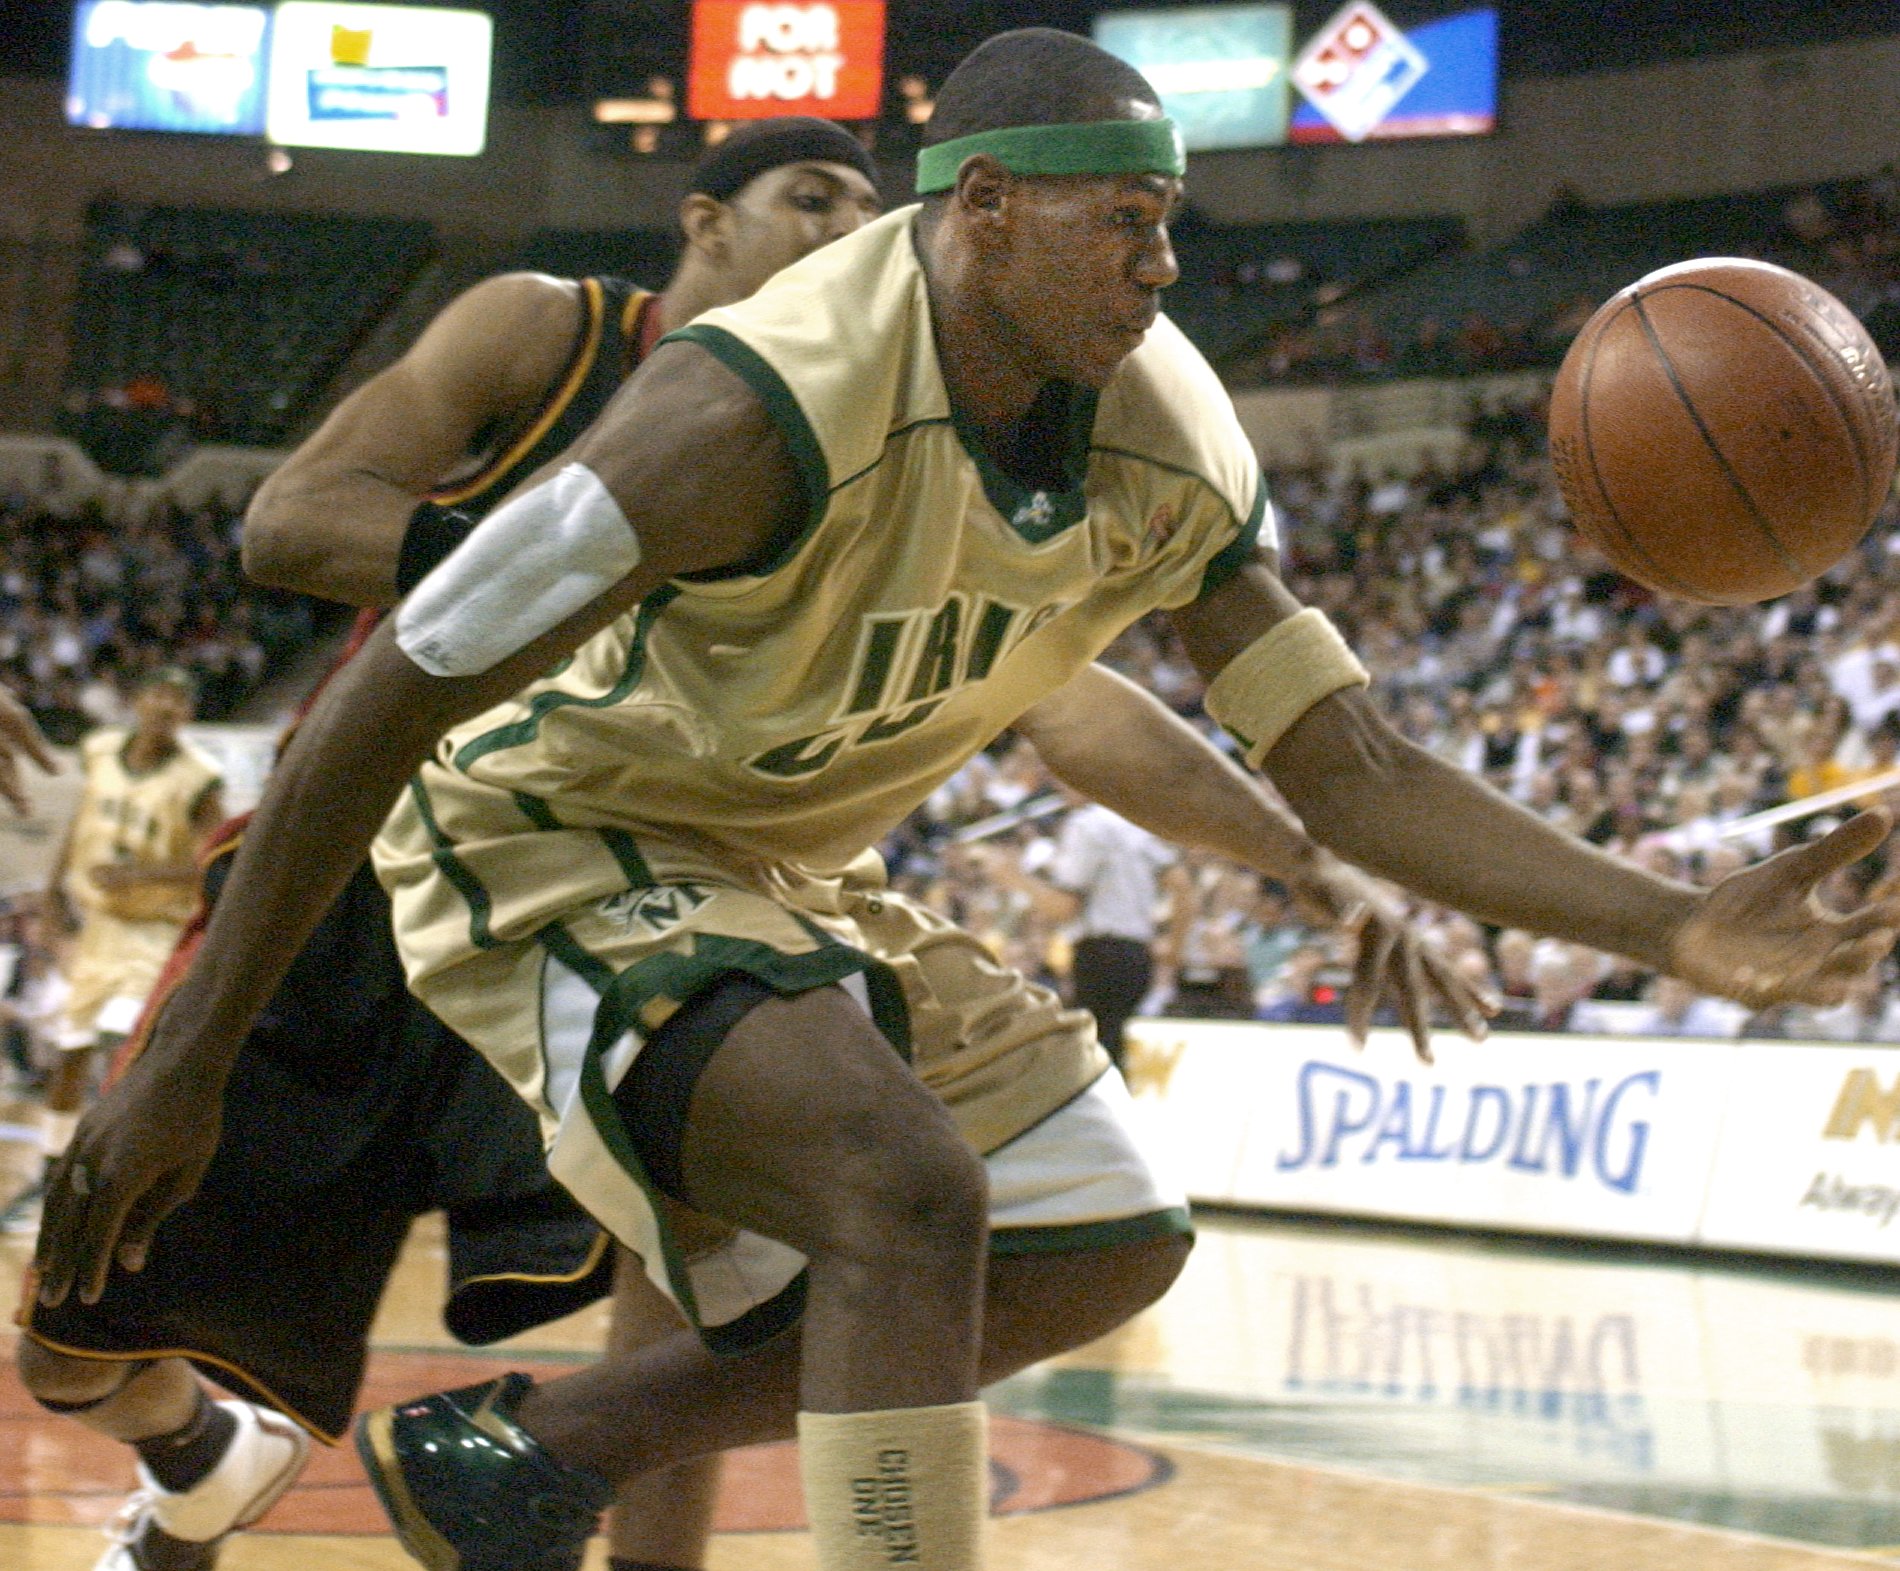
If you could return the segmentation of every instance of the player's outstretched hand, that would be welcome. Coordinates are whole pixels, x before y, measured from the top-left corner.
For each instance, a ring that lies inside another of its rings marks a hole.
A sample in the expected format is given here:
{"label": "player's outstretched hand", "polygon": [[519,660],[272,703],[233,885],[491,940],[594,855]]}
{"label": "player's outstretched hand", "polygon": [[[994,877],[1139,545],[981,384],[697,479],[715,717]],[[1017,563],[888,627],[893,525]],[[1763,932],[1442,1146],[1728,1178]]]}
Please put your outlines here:
{"label": "player's outstretched hand", "polygon": [[1826,911],[1815,896],[1818,888],[1835,872],[1877,851],[1892,827],[1892,815],[1879,809],[1859,814],[1817,842],[1793,848],[1723,879],[1701,900],[1671,941],[1668,969],[1703,992],[1736,999],[1757,1009],[1789,1001],[1830,1007],[1846,998],[1850,984],[1891,952],[1900,929],[1900,898],[1882,898],[1845,914]]}
{"label": "player's outstretched hand", "polygon": [[23,755],[46,773],[57,773],[57,764],[29,711],[10,692],[0,689],[0,794],[17,814],[26,815],[31,807],[20,781],[19,760]]}
{"label": "player's outstretched hand", "polygon": [[1432,1063],[1431,1019],[1435,1003],[1474,1041],[1483,1039],[1500,1001],[1459,974],[1436,940],[1418,931],[1400,906],[1367,875],[1329,855],[1322,855],[1314,872],[1289,884],[1296,907],[1306,919],[1356,934],[1358,949],[1353,978],[1346,995],[1346,1025],[1354,1046],[1363,1046],[1380,1004],[1389,994],[1422,1062]]}
{"label": "player's outstretched hand", "polygon": [[98,1301],[114,1263],[131,1272],[142,1269],[152,1236],[166,1215],[195,1191],[216,1149],[220,1131],[221,1096],[202,1093],[188,1080],[153,1074],[148,1057],[136,1058],[81,1122],[70,1146],[50,1176],[35,1261],[41,1303],[54,1307],[75,1290],[84,1304]]}

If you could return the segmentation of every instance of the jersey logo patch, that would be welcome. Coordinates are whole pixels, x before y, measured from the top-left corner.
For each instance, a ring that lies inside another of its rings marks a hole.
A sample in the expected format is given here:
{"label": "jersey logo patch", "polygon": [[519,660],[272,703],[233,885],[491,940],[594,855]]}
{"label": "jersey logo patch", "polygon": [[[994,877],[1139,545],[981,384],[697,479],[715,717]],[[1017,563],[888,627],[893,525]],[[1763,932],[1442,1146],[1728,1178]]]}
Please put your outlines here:
{"label": "jersey logo patch", "polygon": [[1046,528],[1056,515],[1054,505],[1046,492],[1038,490],[1025,502],[1017,508],[1011,519],[1012,526],[1018,529],[1040,530]]}
{"label": "jersey logo patch", "polygon": [[618,922],[630,933],[637,927],[656,934],[677,926],[713,898],[714,888],[691,881],[623,892],[602,902],[599,913],[606,919]]}

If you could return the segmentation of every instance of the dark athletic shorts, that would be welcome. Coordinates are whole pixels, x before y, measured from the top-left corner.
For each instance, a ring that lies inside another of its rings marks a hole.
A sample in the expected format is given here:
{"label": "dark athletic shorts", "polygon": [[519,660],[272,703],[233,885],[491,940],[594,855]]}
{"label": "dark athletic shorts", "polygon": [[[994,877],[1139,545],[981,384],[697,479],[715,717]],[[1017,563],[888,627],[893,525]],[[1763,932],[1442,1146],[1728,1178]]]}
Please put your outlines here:
{"label": "dark athletic shorts", "polygon": [[536,1119],[493,1068],[407,993],[391,936],[387,899],[365,865],[328,913],[247,1042],[226,1090],[221,1144],[198,1192],[162,1224],[143,1272],[114,1271],[98,1305],[22,1306],[22,1328],[54,1350],[129,1359],[182,1353],[218,1383],[284,1411],[323,1438],[335,1440],[347,1429],[362,1376],[371,1321],[402,1242],[416,1216],[439,1208],[447,1213],[449,1261],[444,1323],[463,1342],[483,1344],[572,1312],[607,1293],[613,1267],[605,1235],[547,1173]]}

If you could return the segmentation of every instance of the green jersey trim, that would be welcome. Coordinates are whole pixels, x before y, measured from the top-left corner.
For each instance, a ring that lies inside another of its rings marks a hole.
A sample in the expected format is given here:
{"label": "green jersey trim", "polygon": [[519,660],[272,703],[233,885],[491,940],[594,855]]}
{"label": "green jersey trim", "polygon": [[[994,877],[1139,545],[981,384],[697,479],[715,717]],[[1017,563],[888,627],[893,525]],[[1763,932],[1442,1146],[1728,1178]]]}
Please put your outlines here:
{"label": "green jersey trim", "polygon": [[681,590],[675,585],[668,583],[641,602],[623,673],[610,690],[591,698],[559,690],[542,691],[528,701],[528,715],[477,736],[457,750],[452,759],[454,766],[465,774],[473,763],[490,753],[533,742],[546,715],[562,707],[607,708],[622,702],[638,685],[644,671],[646,642],[652,623]]}
{"label": "green jersey trim", "polygon": [[428,794],[419,777],[411,778],[409,787],[411,799],[432,845],[431,858],[438,870],[469,906],[471,943],[479,949],[491,949],[501,946],[491,933],[492,903],[487,891],[476,876],[458,856],[453,843],[445,834],[435,816]]}
{"label": "green jersey trim", "polygon": [[544,800],[516,790],[512,796],[519,811],[536,829],[546,831],[558,830],[563,827],[549,805]]}
{"label": "green jersey trim", "polygon": [[1027,487],[1000,468],[987,451],[977,431],[953,405],[950,422],[963,449],[978,471],[987,499],[1014,531],[1030,544],[1041,544],[1066,530],[1086,516],[1088,504],[1085,489],[1087,466],[1099,397],[1094,391],[1072,387],[1069,408],[1063,423],[1062,486],[1054,491]]}
{"label": "green jersey trim", "polygon": [[642,889],[654,887],[656,881],[632,834],[622,828],[606,827],[598,831],[604,843],[628,880],[631,888]]}
{"label": "green jersey trim", "polygon": [[795,395],[774,367],[746,342],[727,330],[708,324],[693,324],[670,333],[663,342],[684,341],[698,345],[745,382],[758,398],[786,443],[806,496],[806,515],[803,525],[776,543],[768,559],[739,565],[728,575],[694,575],[697,579],[712,576],[766,576],[790,559],[825,516],[831,491],[829,464],[822,447]]}
{"label": "green jersey trim", "polygon": [[1204,572],[1197,598],[1204,598],[1226,584],[1255,557],[1259,536],[1264,525],[1269,503],[1267,482],[1263,473],[1257,482],[1254,502],[1247,518],[1242,524],[1236,538],[1210,560]]}
{"label": "green jersey trim", "polygon": [[1116,1218],[1090,1223],[1050,1225],[995,1229],[990,1236],[990,1253],[997,1256],[1042,1255],[1094,1251],[1121,1244],[1175,1236],[1193,1237],[1194,1231],[1189,1211],[1183,1206],[1137,1216]]}

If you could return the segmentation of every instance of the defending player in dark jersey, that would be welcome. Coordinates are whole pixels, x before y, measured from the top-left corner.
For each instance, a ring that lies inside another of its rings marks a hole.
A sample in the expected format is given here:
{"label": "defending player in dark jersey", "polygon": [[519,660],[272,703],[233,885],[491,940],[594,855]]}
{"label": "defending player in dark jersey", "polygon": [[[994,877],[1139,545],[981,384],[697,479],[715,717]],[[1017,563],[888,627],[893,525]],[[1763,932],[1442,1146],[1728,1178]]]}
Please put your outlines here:
{"label": "defending player in dark jersey", "polygon": [[[143,1272],[121,1278],[97,1304],[22,1309],[21,1373],[37,1398],[138,1450],[142,1485],[99,1571],[192,1571],[212,1564],[223,1536],[261,1515],[295,1479],[308,1443],[278,1412],[331,1441],[347,1427],[362,1374],[371,1318],[410,1223],[430,1209],[447,1212],[450,1271],[444,1321],[461,1340],[483,1344],[569,1313],[607,1292],[614,1268],[606,1237],[547,1174],[535,1120],[492,1070],[407,992],[390,937],[388,902],[365,863],[334,904],[259,1022],[225,1098],[220,1154],[194,1199],[167,1218]],[[730,139],[700,166],[680,215],[689,246],[677,275],[660,295],[616,278],[495,277],[448,306],[403,360],[352,396],[261,490],[246,529],[246,557],[254,575],[369,605],[388,604],[526,476],[585,431],[665,328],[748,293],[789,260],[854,228],[878,211],[870,160],[853,137],[826,121],[768,121]],[[700,1565],[715,1468],[696,1464],[640,1496],[616,1545],[630,1563]],[[616,1337],[639,1337],[645,1317],[672,1313],[634,1277],[617,1300]],[[206,884],[213,896],[245,833],[242,819],[211,835]],[[250,1400],[211,1404],[178,1352]],[[314,513],[334,522],[334,535],[315,551],[294,526]],[[201,921],[160,981],[160,999],[187,971]],[[378,615],[366,611],[344,657],[354,652]],[[300,549],[287,559],[276,543],[294,533]]]}

